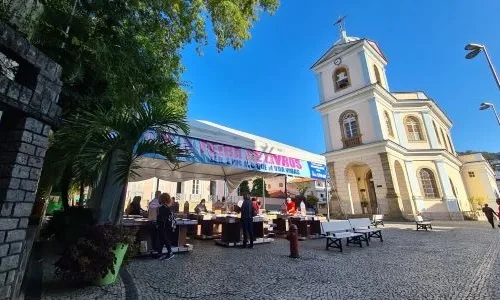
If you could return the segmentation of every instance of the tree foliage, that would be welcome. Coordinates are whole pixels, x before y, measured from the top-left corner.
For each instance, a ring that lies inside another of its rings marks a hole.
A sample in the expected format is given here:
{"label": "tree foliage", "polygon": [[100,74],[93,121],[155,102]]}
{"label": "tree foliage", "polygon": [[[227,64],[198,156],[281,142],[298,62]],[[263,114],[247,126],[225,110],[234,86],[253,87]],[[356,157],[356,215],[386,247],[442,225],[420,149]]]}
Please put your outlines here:
{"label": "tree foliage", "polygon": [[239,195],[243,196],[244,195],[248,195],[252,192],[250,192],[249,183],[247,180],[245,180],[240,183],[238,191],[239,191]]}
{"label": "tree foliage", "polygon": [[303,196],[304,196],[307,191],[309,188],[309,182],[302,182],[297,184],[297,190],[298,190],[300,195]]}
{"label": "tree foliage", "polygon": [[264,182],[263,178],[257,178],[252,181],[252,186],[251,195],[257,197],[263,197],[264,194],[266,197],[269,197],[269,193],[266,187],[265,186],[265,180]]}

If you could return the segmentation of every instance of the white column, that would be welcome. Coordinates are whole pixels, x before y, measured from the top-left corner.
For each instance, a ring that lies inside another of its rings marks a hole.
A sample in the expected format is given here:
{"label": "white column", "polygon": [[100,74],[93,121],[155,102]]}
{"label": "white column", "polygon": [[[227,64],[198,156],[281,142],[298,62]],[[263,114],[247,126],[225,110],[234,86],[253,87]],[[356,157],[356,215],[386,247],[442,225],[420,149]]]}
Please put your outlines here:
{"label": "white column", "polygon": [[420,187],[415,169],[412,161],[405,161],[405,165],[408,176],[408,180],[410,185],[410,194],[411,194],[413,199],[414,199],[416,209],[418,212],[422,212],[426,210],[425,209],[423,201],[424,200],[421,194]]}
{"label": "white column", "polygon": [[351,209],[351,213],[354,214],[354,207],[352,198],[351,185],[349,181],[348,180],[347,186],[348,192],[350,203]]}
{"label": "white column", "polygon": [[320,103],[323,103],[325,100],[324,96],[324,92],[322,78],[322,72],[318,73],[316,73],[316,77],[318,88],[318,90],[320,98]]}
{"label": "white column", "polygon": [[368,67],[368,65],[364,51],[361,51],[357,53],[360,60],[360,65],[362,70],[363,76],[363,80],[365,84],[366,85],[370,85],[371,83],[370,75]]}
{"label": "white column", "polygon": [[378,111],[375,98],[373,98],[369,100],[370,112],[372,118],[373,128],[374,128],[375,140],[378,141],[383,140],[383,137],[381,125],[381,120],[379,117]]}
{"label": "white column", "polygon": [[322,116],[323,121],[324,135],[326,149],[327,151],[331,151],[333,148],[331,140],[331,134],[330,127],[329,116],[330,115],[326,114]]}
{"label": "white column", "polygon": [[445,201],[451,219],[459,219],[463,220],[463,216],[461,215],[459,206],[456,198],[454,194],[451,186],[449,177],[446,171],[444,161],[440,160],[436,160],[435,163],[440,183],[443,193],[443,201]]}
{"label": "white column", "polygon": [[398,136],[399,144],[404,147],[406,148],[407,146],[407,138],[406,133],[403,122],[402,115],[400,112],[395,112],[394,115],[394,122]]}
{"label": "white column", "polygon": [[422,115],[424,122],[424,128],[425,126],[427,136],[430,142],[430,144],[432,149],[436,149],[440,148],[434,128],[430,114],[427,112],[423,112]]}

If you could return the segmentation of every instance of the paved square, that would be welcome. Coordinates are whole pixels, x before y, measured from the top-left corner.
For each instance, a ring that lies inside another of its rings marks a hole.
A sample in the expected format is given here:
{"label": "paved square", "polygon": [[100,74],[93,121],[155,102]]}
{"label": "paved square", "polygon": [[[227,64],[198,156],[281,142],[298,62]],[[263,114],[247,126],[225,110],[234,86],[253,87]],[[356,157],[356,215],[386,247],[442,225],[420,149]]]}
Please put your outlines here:
{"label": "paved square", "polygon": [[[253,249],[218,248],[212,241],[193,241],[195,248],[192,253],[179,255],[168,261],[145,259],[134,260],[128,268],[137,290],[139,299],[433,299],[500,299],[500,261],[498,257],[500,250],[500,230],[492,229],[486,222],[435,222],[435,230],[427,232],[417,232],[412,224],[387,224],[383,232],[385,241],[372,240],[369,247],[345,247],[344,254],[335,250],[325,251],[325,239],[300,242],[301,259],[288,258],[288,240],[278,238],[274,244],[258,245]],[[124,294],[114,292],[105,296],[102,289],[88,286],[85,290],[86,299],[122,299]],[[51,291],[45,291],[43,299],[49,299]],[[82,295],[81,291],[74,291],[75,295]],[[70,296],[66,299],[79,298]]]}

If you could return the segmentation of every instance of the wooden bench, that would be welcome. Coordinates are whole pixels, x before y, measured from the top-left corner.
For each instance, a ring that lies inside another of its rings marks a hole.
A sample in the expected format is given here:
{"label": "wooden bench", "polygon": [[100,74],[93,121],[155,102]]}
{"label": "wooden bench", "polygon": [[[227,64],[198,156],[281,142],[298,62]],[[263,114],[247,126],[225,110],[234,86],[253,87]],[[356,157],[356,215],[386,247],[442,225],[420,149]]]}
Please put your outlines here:
{"label": "wooden bench", "polygon": [[350,224],[348,220],[335,220],[328,222],[321,222],[321,228],[322,232],[326,237],[326,250],[329,250],[331,248],[335,248],[340,249],[340,252],[343,252],[342,243],[342,239],[346,239],[346,246],[349,246],[350,243],[356,244],[362,247],[362,241],[364,234],[351,232],[351,228]]}
{"label": "wooden bench", "polygon": [[360,233],[364,234],[364,239],[368,246],[371,238],[376,238],[380,239],[381,242],[383,242],[382,231],[381,229],[371,228],[374,226],[369,219],[370,218],[358,218],[354,219],[349,219],[349,222],[352,228],[355,233]]}
{"label": "wooden bench", "polygon": [[414,219],[415,219],[417,231],[420,229],[425,229],[427,232],[429,228],[430,229],[432,230],[432,225],[430,221],[424,221],[422,217],[420,216],[415,216]]}
{"label": "wooden bench", "polygon": [[384,215],[380,214],[376,215],[373,215],[372,218],[372,223],[376,228],[379,225],[381,225],[385,227],[383,219]]}

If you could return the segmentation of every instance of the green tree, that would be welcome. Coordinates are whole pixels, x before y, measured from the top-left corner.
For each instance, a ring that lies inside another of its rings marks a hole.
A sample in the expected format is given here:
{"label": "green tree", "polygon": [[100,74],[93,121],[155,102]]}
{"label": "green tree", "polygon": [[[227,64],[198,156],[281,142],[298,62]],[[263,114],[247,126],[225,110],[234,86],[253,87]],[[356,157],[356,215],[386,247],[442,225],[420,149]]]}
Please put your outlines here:
{"label": "green tree", "polygon": [[257,197],[263,197],[263,190],[266,192],[264,193],[266,197],[269,197],[269,192],[268,192],[266,187],[265,186],[265,181],[262,179],[264,178],[257,178],[252,181],[252,186],[251,195]]}
{"label": "green tree", "polygon": [[307,191],[309,188],[309,182],[302,182],[298,184],[297,185],[297,190],[298,190],[300,195],[303,196],[304,196]]}
{"label": "green tree", "polygon": [[[0,3],[0,17],[2,21],[12,24],[25,33],[34,45],[62,66],[62,79],[63,86],[59,101],[62,106],[64,119],[83,122],[78,115],[87,111],[105,110],[108,114],[120,112],[125,107],[148,101],[178,110],[186,110],[187,96],[182,87],[181,75],[184,69],[181,63],[181,51],[188,43],[196,43],[199,49],[207,43],[207,20],[212,26],[218,51],[226,47],[241,48],[245,40],[250,38],[249,30],[261,12],[273,13],[278,7],[278,0],[227,0],[223,1],[201,0],[188,1],[170,0],[157,1],[149,0],[110,1],[106,0],[45,0],[41,1],[7,0]],[[95,180],[100,172],[94,169],[88,170],[83,169],[87,164],[81,160],[76,162],[74,157],[66,157],[53,172],[42,172],[51,179],[41,178],[46,186],[45,191],[50,193],[50,183],[55,184],[62,180],[62,190],[67,191],[74,181],[83,181],[77,174],[91,174]],[[82,137],[75,132],[73,137],[67,129],[68,134],[60,136],[52,143],[47,156],[58,157],[55,152],[74,153],[72,142]],[[72,125],[64,121],[61,130]],[[47,159],[45,167],[51,162]]]}
{"label": "green tree", "polygon": [[239,195],[243,196],[244,195],[249,195],[250,193],[249,182],[246,180],[245,180],[241,182],[238,189]]}
{"label": "green tree", "polygon": [[[162,155],[167,161],[176,162],[178,157],[184,154],[178,145],[169,140],[165,140],[164,136],[171,133],[177,133],[188,134],[184,110],[177,110],[153,103],[142,103],[144,104],[119,106],[115,107],[110,110],[98,107],[93,111],[80,110],[77,117],[66,120],[67,125],[55,134],[55,140],[60,139],[71,144],[63,159],[71,159],[84,170],[94,174],[98,174],[95,188],[89,206],[99,212],[98,217],[100,223],[118,223],[122,215],[129,176],[136,176],[137,160],[147,153],[156,153]],[[154,138],[149,140],[140,139],[146,131],[154,132]]]}

